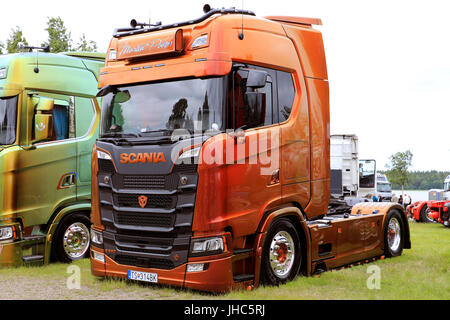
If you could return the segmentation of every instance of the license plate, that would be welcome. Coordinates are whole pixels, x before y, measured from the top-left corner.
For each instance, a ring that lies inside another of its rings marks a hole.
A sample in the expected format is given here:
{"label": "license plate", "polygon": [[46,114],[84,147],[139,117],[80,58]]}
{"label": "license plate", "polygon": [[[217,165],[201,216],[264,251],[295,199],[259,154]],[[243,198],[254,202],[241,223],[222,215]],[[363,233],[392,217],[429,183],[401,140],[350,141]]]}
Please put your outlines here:
{"label": "license plate", "polygon": [[158,275],[155,273],[142,272],[138,271],[128,270],[128,279],[133,280],[143,281],[146,282],[157,283],[158,281]]}

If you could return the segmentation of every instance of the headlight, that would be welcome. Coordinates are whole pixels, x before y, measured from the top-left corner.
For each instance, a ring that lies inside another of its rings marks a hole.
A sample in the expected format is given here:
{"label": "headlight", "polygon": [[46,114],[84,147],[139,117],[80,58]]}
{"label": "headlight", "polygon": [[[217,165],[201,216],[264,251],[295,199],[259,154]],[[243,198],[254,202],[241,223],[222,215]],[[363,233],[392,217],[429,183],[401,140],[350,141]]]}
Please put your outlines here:
{"label": "headlight", "polygon": [[185,151],[180,155],[178,159],[185,159],[193,157],[198,157],[200,153],[201,147],[194,147],[196,148],[192,148]]}
{"label": "headlight", "polygon": [[224,237],[212,237],[210,238],[192,239],[191,246],[191,256],[199,256],[219,254],[225,252],[225,242]]}
{"label": "headlight", "polygon": [[0,240],[7,240],[12,239],[15,237],[15,233],[14,226],[7,226],[3,227],[0,227]]}
{"label": "headlight", "polygon": [[103,238],[102,233],[95,230],[91,228],[91,241],[96,244],[101,245],[103,244]]}
{"label": "headlight", "polygon": [[109,55],[109,60],[116,60],[117,56],[117,54],[116,50],[112,50],[114,49],[110,50]]}
{"label": "headlight", "polygon": [[99,150],[97,150],[97,158],[100,159],[111,160],[111,156],[109,154]]}
{"label": "headlight", "polygon": [[197,37],[193,42],[191,48],[194,49],[206,46],[207,45],[208,35],[204,35]]}

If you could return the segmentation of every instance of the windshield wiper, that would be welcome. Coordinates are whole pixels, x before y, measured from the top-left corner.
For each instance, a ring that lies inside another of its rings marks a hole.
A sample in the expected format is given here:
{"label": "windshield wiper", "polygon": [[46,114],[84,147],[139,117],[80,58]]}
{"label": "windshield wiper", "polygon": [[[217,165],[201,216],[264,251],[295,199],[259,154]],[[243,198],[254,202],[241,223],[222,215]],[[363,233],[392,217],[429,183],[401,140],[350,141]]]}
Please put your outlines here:
{"label": "windshield wiper", "polygon": [[100,136],[103,137],[118,138],[131,137],[140,137],[140,135],[136,133],[119,133],[112,132],[108,133],[105,133]]}
{"label": "windshield wiper", "polygon": [[173,130],[165,129],[156,129],[158,130],[142,131],[141,132],[141,137],[143,134],[152,133],[158,133],[160,132],[166,134],[166,135],[173,132]]}

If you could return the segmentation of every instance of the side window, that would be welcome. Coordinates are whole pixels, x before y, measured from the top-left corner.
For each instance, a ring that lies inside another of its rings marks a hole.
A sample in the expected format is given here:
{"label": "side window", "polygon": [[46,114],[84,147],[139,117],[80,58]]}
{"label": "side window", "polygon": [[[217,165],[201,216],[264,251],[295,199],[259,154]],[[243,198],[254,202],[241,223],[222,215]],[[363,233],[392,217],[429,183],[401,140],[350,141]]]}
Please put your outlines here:
{"label": "side window", "polygon": [[285,122],[289,117],[292,109],[295,93],[295,89],[292,76],[289,72],[277,71],[278,98],[279,122]]}
{"label": "side window", "polygon": [[[232,99],[234,108],[234,115],[233,119],[234,125],[230,128],[241,128],[246,129],[269,125],[274,123],[273,83],[270,75],[267,76],[266,86],[259,88],[251,88],[247,87],[247,81],[248,71],[244,70],[239,70],[234,74],[234,79]],[[261,108],[261,110],[255,110],[257,106]]]}
{"label": "side window", "polygon": [[94,121],[95,112],[92,101],[89,98],[75,97],[75,104],[76,126],[76,137],[80,137],[88,133],[88,131],[91,127],[93,119]]}
{"label": "side window", "polygon": [[88,133],[95,115],[95,111],[91,99],[87,98],[48,94],[44,94],[36,97],[41,100],[49,100],[53,101],[53,108],[49,107],[45,110],[36,105],[33,121],[32,140],[38,142],[58,141],[80,137]]}
{"label": "side window", "polygon": [[[36,95],[35,98],[40,103],[35,106],[32,131],[32,139],[34,142],[57,141],[75,137],[75,116],[73,99],[71,97],[58,95],[57,97],[50,95]],[[45,101],[50,102],[53,104],[43,103]]]}
{"label": "side window", "polygon": [[256,92],[264,93],[265,95],[265,117],[263,126],[264,125],[269,125],[274,123],[273,118],[273,108],[272,87],[272,80],[270,76],[269,75],[266,84],[267,85],[263,88],[256,89]]}

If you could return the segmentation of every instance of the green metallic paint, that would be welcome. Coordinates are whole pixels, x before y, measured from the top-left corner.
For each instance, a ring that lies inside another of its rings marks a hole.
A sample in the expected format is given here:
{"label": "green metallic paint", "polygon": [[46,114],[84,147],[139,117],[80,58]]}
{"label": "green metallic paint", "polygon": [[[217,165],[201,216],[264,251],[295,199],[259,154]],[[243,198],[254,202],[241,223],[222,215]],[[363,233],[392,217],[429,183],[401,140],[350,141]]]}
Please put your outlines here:
{"label": "green metallic paint", "polygon": [[[0,68],[7,67],[6,79],[0,79],[0,97],[18,96],[18,103],[16,141],[12,146],[0,146],[0,226],[11,223],[20,223],[22,237],[35,236],[46,236],[45,244],[36,240],[35,246],[28,240],[22,240],[10,243],[0,243],[0,265],[13,265],[22,263],[23,250],[30,249],[33,253],[42,252],[45,262],[49,261],[52,237],[60,220],[68,214],[81,211],[90,212],[90,155],[93,144],[98,136],[98,129],[100,117],[100,105],[96,98],[98,73],[103,64],[104,54],[70,53],[66,54],[30,53],[0,55]],[[81,122],[78,128],[83,131],[75,138],[49,142],[32,142],[34,108],[37,95],[48,98],[69,101],[78,101],[77,105],[83,105],[92,108],[89,118],[83,118],[84,112],[78,114],[76,120]],[[58,188],[61,179],[66,173],[76,172],[80,177],[72,187]],[[35,73],[34,69],[37,65],[37,56],[39,63],[39,72]]]}

